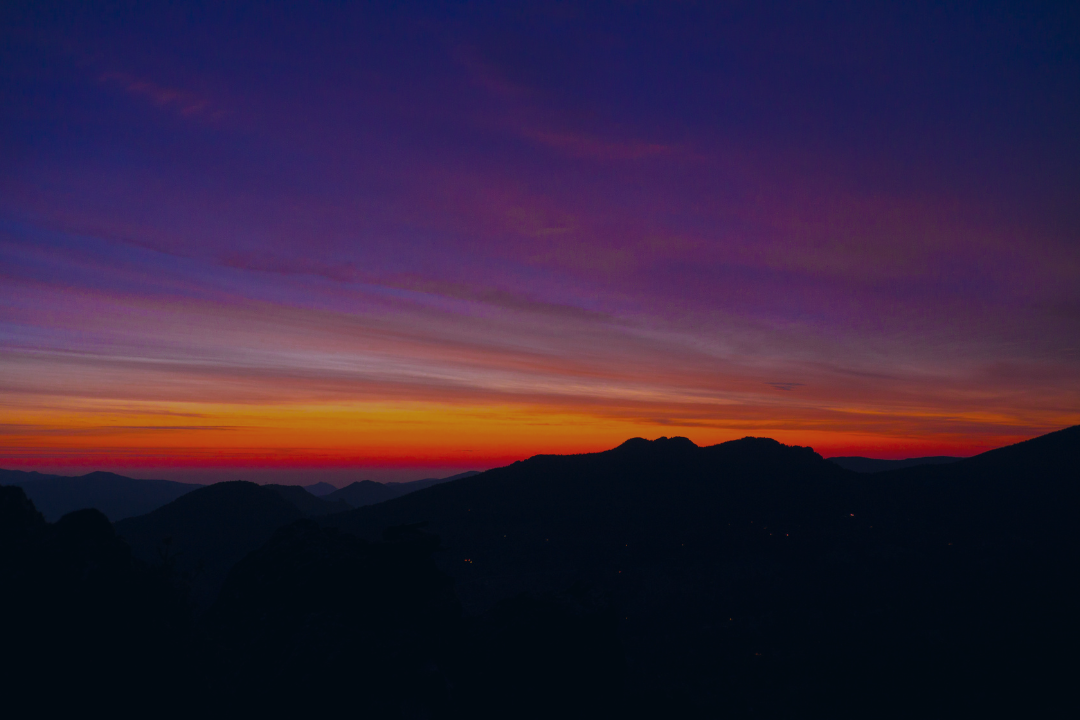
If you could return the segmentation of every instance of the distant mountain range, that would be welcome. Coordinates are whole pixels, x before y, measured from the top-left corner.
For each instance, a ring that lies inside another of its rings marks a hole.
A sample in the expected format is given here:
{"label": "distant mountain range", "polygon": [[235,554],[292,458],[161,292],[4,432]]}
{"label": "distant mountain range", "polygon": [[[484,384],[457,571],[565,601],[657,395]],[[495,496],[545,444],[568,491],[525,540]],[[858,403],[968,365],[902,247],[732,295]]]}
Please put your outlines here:
{"label": "distant mountain range", "polygon": [[[54,522],[66,513],[85,508],[95,508],[101,511],[113,522],[148,513],[191,491],[206,487],[205,485],[161,480],[141,480],[106,472],[97,472],[75,477],[8,470],[0,470],[0,484],[21,486],[49,522]],[[381,483],[368,480],[358,481],[340,489],[323,481],[308,486],[268,485],[296,506],[307,517],[332,514],[383,502],[441,483],[476,476],[478,471],[470,471],[445,478],[433,478],[401,483]],[[890,460],[856,457],[835,457],[828,460],[853,472],[870,473],[920,465],[951,463],[961,458],[933,457]]]}
{"label": "distant mountain range", "polygon": [[[0,469],[0,485],[21,486],[48,522],[54,522],[67,513],[77,510],[91,508],[99,510],[112,522],[148,513],[192,491],[206,487],[205,485],[161,480],[136,479],[108,472],[96,472],[74,477]],[[474,471],[446,478],[434,478],[402,483],[356,482],[340,490],[324,482],[305,487],[285,485],[269,485],[279,494],[298,507],[305,517],[310,517],[344,511],[394,498],[435,484],[473,475]]]}
{"label": "distant mountain range", "polygon": [[106,472],[95,472],[75,477],[6,470],[0,470],[0,485],[14,485],[22,488],[48,522],[54,522],[67,513],[86,508],[97,508],[113,522],[129,517],[145,514],[187,493],[205,486],[161,480],[141,480]]}
{"label": "distant mountain range", "polygon": [[323,497],[337,490],[337,487],[327,482],[318,482],[311,485],[303,486],[305,490],[317,497]]}
{"label": "distant mountain range", "polygon": [[952,463],[964,459],[960,457],[944,456],[937,456],[891,460],[878,459],[854,456],[828,458],[829,461],[854,472],[865,473],[873,473],[923,465],[934,465]]}
{"label": "distant mountain range", "polygon": [[408,482],[396,483],[382,483],[366,480],[355,482],[341,489],[323,495],[324,499],[331,501],[343,501],[353,508],[357,508],[386,501],[398,497],[435,485],[446,482],[471,477],[480,473],[477,471],[470,471],[445,478],[431,478]]}
{"label": "distant mountain range", "polygon": [[[193,599],[201,609],[210,606],[231,567],[248,553],[265,543],[277,528],[301,518],[317,518],[351,510],[348,498],[365,505],[377,501],[372,496],[396,497],[454,479],[446,478],[395,484],[384,484],[368,481],[358,482],[319,499],[302,486],[262,485],[243,481],[219,483],[198,489],[144,515],[115,522],[117,532],[129,543],[135,556],[149,563],[161,562],[162,557],[169,556],[178,572],[190,577]],[[466,473],[458,477],[469,477],[477,473]]]}

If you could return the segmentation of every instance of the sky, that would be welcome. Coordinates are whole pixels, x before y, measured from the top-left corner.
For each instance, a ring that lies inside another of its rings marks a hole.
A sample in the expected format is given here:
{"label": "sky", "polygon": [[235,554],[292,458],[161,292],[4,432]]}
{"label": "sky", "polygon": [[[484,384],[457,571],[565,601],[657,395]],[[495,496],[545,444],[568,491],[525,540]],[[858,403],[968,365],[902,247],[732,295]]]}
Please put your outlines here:
{"label": "sky", "polygon": [[1070,3],[501,3],[7,3],[0,10],[0,467],[72,474],[101,469],[170,479],[403,480],[499,466],[539,453],[597,452],[633,437],[685,436],[704,446],[753,434],[813,448],[825,456],[968,455],[1080,423],[1080,8]]}

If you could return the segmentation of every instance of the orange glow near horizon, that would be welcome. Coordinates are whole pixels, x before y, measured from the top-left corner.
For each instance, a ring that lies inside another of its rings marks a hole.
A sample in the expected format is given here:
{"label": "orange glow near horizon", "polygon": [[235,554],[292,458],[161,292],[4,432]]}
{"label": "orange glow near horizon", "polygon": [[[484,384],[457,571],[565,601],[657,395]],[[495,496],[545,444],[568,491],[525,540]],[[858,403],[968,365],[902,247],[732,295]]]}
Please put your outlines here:
{"label": "orange glow near horizon", "polygon": [[[0,435],[0,459],[8,469],[184,468],[317,469],[344,468],[488,468],[501,466],[538,454],[569,454],[607,450],[632,437],[686,436],[701,447],[750,435],[771,437],[787,444],[810,446],[825,456],[852,455],[907,457],[918,455],[971,455],[1029,437],[1010,433],[950,436],[946,433],[930,436],[857,432],[795,417],[784,423],[749,417],[702,427],[702,423],[655,423],[635,417],[604,416],[589,408],[577,409],[519,405],[455,405],[428,403],[330,403],[287,405],[184,403],[128,403],[122,406],[106,401],[85,401],[31,411],[20,409],[18,416],[23,432]],[[9,415],[1,420],[10,429],[15,418]]]}

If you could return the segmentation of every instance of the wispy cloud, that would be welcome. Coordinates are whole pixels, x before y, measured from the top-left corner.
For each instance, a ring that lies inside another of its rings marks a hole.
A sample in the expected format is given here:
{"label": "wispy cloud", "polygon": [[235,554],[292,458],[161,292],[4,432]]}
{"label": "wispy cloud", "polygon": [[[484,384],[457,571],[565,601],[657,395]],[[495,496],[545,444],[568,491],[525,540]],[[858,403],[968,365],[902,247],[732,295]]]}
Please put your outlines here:
{"label": "wispy cloud", "polygon": [[109,72],[99,76],[100,82],[121,87],[130,94],[147,99],[156,106],[174,110],[185,116],[193,116],[197,115],[217,117],[221,114],[220,110],[215,111],[208,99],[190,91],[178,88],[163,86],[152,81],[135,77],[125,73]]}
{"label": "wispy cloud", "polygon": [[802,387],[803,383],[793,382],[768,382],[766,384],[776,389],[786,391],[790,391],[798,387]]}
{"label": "wispy cloud", "polygon": [[472,48],[460,47],[454,54],[455,59],[467,72],[473,83],[485,91],[499,103],[499,110],[475,119],[486,125],[495,124],[500,130],[572,157],[612,161],[631,161],[674,155],[676,149],[668,144],[612,135],[605,136],[572,128],[568,118],[552,110],[541,95],[525,85],[511,80],[494,65],[484,59],[478,51]]}
{"label": "wispy cloud", "polygon": [[[135,44],[126,24],[102,43],[89,75],[30,53],[11,53],[12,72],[0,73],[20,158],[0,165],[0,421],[0,454],[75,452],[232,462],[287,456],[334,463],[381,456],[403,462],[472,449],[488,457],[607,448],[632,435],[686,434],[702,445],[750,433],[864,453],[881,443],[910,442],[918,454],[967,454],[973,438],[1005,440],[1080,421],[1076,342],[1080,253],[1074,240],[1067,141],[1033,127],[989,146],[934,130],[933,118],[982,117],[939,106],[913,134],[896,95],[883,98],[891,116],[876,115],[863,92],[881,78],[833,76],[839,84],[793,87],[786,63],[737,63],[738,43],[715,44],[734,63],[712,63],[698,47],[647,35],[620,37],[615,17],[548,27],[534,8],[511,23],[472,28],[460,18],[415,33],[367,22],[305,37],[304,22],[260,38],[221,26],[194,44],[184,22],[147,26]],[[226,107],[243,107],[243,127],[204,133]],[[834,117],[834,101],[854,87],[858,101]],[[1044,136],[1053,153],[1041,155],[1027,140]],[[748,67],[772,80],[751,84]]]}

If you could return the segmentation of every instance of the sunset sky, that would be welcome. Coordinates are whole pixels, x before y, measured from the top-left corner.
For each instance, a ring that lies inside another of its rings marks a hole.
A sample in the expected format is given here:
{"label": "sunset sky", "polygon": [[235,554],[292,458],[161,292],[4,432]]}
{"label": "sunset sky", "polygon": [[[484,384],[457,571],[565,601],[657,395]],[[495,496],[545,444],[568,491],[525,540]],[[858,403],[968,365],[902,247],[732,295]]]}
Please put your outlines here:
{"label": "sunset sky", "polygon": [[969,455],[1080,422],[1080,5],[1065,3],[651,3],[117,4],[112,8],[6,2],[0,10],[0,467],[74,473],[100,469],[167,479],[398,480],[497,466],[536,454],[597,451],[634,437],[685,436],[702,446],[754,434],[811,447],[824,455]]}

